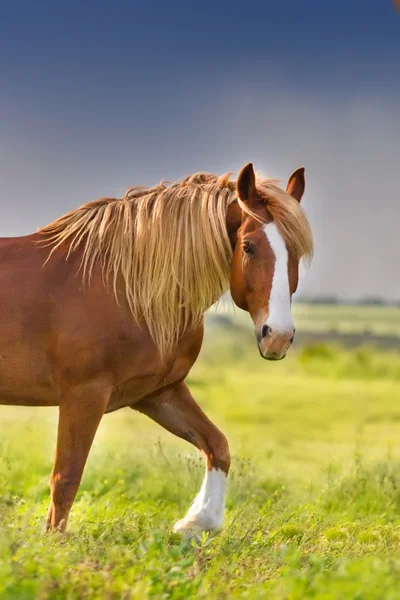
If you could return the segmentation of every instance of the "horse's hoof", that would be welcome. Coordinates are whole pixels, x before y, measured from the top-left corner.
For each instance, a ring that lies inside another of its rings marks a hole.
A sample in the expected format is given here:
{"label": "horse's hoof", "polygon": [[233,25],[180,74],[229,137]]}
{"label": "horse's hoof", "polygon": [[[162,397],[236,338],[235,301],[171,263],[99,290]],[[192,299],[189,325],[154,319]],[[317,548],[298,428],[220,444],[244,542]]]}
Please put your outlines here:
{"label": "horse's hoof", "polygon": [[187,516],[177,522],[174,527],[174,532],[182,535],[186,539],[194,539],[201,540],[203,531],[214,534],[221,530],[221,524],[214,522],[204,515],[200,514],[196,515]]}
{"label": "horse's hoof", "polygon": [[181,519],[175,524],[173,529],[174,533],[179,534],[186,540],[201,540],[202,530],[200,526],[195,522],[191,519],[185,518]]}
{"label": "horse's hoof", "polygon": [[66,519],[61,519],[58,525],[56,526],[51,524],[48,520],[42,530],[42,534],[45,535],[49,535],[53,533],[64,534],[65,534],[66,524]]}

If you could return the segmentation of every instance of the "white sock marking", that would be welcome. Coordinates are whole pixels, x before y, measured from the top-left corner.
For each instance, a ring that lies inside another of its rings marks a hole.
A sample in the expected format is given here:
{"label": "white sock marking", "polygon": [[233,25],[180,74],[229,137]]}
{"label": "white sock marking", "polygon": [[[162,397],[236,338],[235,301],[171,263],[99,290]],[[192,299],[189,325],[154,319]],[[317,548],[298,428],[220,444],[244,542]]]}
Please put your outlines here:
{"label": "white sock marking", "polygon": [[281,333],[294,330],[294,325],[291,313],[290,291],[289,287],[288,268],[288,253],[285,242],[275,223],[271,222],[263,226],[263,229],[275,256],[275,265],[269,302],[269,314],[266,323],[274,332]]}
{"label": "white sock marking", "polygon": [[192,527],[199,527],[200,529],[208,531],[221,529],[224,515],[226,487],[227,483],[227,476],[221,469],[213,469],[207,470],[200,490],[184,518],[177,522],[173,531],[179,531],[183,529],[189,529]]}

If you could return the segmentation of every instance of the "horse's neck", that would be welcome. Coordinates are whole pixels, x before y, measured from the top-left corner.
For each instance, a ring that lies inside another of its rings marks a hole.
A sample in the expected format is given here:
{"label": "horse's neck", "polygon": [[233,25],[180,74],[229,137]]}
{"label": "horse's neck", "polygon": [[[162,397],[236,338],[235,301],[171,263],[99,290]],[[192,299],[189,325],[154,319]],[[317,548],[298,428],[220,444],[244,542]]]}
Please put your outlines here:
{"label": "horse's neck", "polygon": [[232,247],[232,251],[234,249],[236,244],[237,238],[237,232],[241,224],[242,218],[242,211],[236,199],[235,201],[230,204],[228,208],[226,220],[227,230]]}

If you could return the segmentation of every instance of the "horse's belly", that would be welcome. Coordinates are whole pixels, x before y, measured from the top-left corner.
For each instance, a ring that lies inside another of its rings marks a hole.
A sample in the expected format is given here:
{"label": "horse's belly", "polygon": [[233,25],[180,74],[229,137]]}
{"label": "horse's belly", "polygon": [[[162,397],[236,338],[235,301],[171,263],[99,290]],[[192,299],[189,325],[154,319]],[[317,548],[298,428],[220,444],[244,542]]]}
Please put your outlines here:
{"label": "horse's belly", "polygon": [[0,341],[0,404],[7,405],[36,406],[54,406],[59,404],[59,393],[54,381],[51,367],[46,358],[45,352],[40,350],[40,345],[37,340],[31,346],[11,338],[11,335],[6,344],[4,339]]}
{"label": "horse's belly", "polygon": [[59,395],[50,378],[46,379],[38,376],[40,372],[32,372],[22,366],[13,365],[13,368],[7,369],[2,369],[0,363],[0,405],[40,406],[57,406],[59,403]]}
{"label": "horse's belly", "polygon": [[7,406],[13,406],[36,407],[52,407],[59,406],[59,399],[57,396],[49,397],[47,394],[42,396],[38,394],[31,395],[5,396],[1,393],[0,400],[0,405]]}
{"label": "horse's belly", "polygon": [[52,385],[50,381],[40,381],[36,374],[29,375],[23,368],[10,370],[6,372],[0,368],[0,405],[40,406],[57,406],[59,403],[59,395],[56,390]]}

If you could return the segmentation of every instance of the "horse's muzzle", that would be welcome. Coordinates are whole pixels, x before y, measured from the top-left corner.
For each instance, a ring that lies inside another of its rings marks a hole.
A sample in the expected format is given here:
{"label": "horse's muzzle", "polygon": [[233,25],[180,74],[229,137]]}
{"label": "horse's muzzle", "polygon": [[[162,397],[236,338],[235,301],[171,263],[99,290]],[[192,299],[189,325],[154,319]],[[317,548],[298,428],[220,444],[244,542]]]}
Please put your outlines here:
{"label": "horse's muzzle", "polygon": [[271,328],[263,326],[261,333],[257,335],[258,346],[261,357],[267,360],[281,360],[286,357],[287,352],[294,340],[294,329],[289,331],[279,332],[273,331]]}

